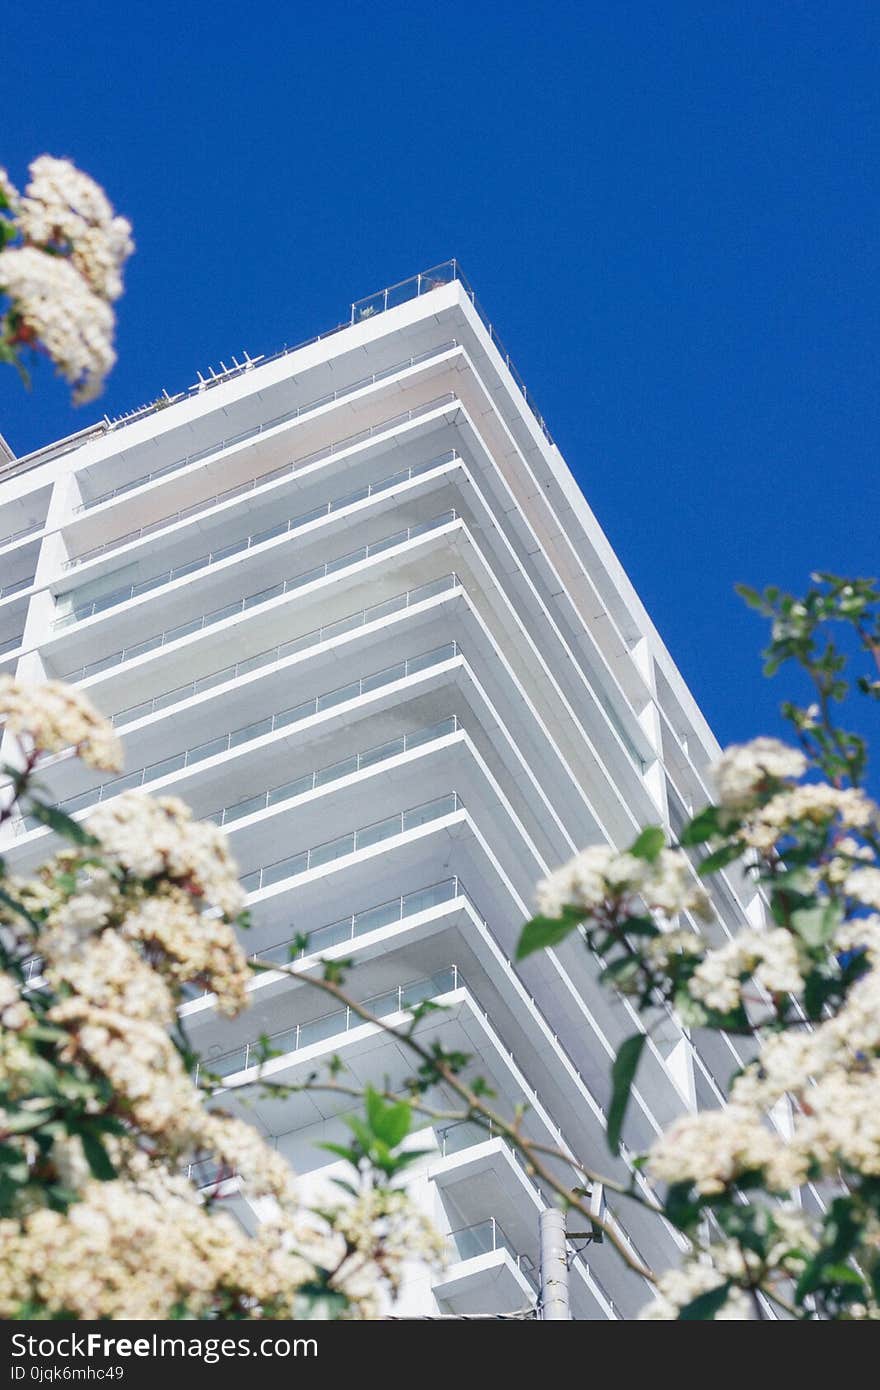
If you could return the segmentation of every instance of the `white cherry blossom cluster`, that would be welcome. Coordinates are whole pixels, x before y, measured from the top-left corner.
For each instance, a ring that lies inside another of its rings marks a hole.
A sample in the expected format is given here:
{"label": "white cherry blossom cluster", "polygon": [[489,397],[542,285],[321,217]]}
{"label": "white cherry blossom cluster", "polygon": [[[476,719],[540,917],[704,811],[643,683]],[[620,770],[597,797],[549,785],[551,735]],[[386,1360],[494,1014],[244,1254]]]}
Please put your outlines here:
{"label": "white cherry blossom cluster", "polygon": [[764,930],[746,929],[721,947],[708,951],[696,968],[689,982],[690,994],[711,1009],[724,1013],[734,1010],[741,1003],[744,983],[751,979],[771,994],[798,994],[803,987],[804,953],[795,936],[783,928]]}
{"label": "white cherry blossom cluster", "polygon": [[718,1195],[745,1173],[761,1171],[770,1191],[788,1192],[800,1186],[806,1179],[809,1164],[801,1151],[764,1124],[762,1115],[752,1107],[733,1099],[724,1109],[680,1116],[651,1147],[648,1164],[651,1175],[659,1181],[673,1183],[690,1180],[702,1195]]}
{"label": "white cherry blossom cluster", "polygon": [[0,186],[21,239],[0,249],[0,289],[10,301],[5,320],[6,341],[14,347],[42,347],[74,390],[74,400],[80,403],[96,398],[116,359],[113,343],[116,319],[111,304],[122,292],[122,267],[133,250],[130,223],[115,214],[101,187],[67,160],[43,156],[31,163],[31,180],[21,198],[4,171],[0,171]]}
{"label": "white cherry blossom cluster", "polygon": [[802,823],[817,825],[836,822],[842,830],[862,832],[880,829],[880,808],[859,788],[837,788],[825,783],[807,783],[779,793],[747,816],[737,834],[743,843],[765,854],[773,850],[781,838]]}
{"label": "white cherry blossom cluster", "polygon": [[268,1228],[251,1237],[227,1214],[206,1210],[189,1184],[158,1169],[150,1186],[127,1181],[89,1182],[78,1201],[64,1214],[43,1207],[20,1221],[0,1220],[0,1318],[18,1317],[23,1303],[47,1308],[52,1316],[85,1319],[164,1319],[177,1307],[192,1319],[245,1308],[263,1308],[270,1317],[296,1317],[301,1286],[314,1276],[314,1266]]}
{"label": "white cherry blossom cluster", "polygon": [[655,1299],[639,1313],[639,1320],[676,1320],[684,1307],[698,1297],[720,1287],[729,1280],[734,1281],[723,1304],[715,1316],[717,1320],[749,1320],[757,1316],[755,1305],[747,1290],[769,1268],[779,1268],[788,1276],[797,1276],[818,1244],[815,1233],[808,1219],[799,1211],[777,1207],[771,1210],[764,1208],[759,1214],[758,1224],[768,1239],[765,1259],[761,1259],[752,1251],[730,1241],[712,1243],[707,1252],[688,1256],[681,1267],[662,1274],[658,1279]]}
{"label": "white cherry blossom cluster", "polygon": [[708,895],[694,879],[690,862],[682,851],[663,848],[654,859],[640,858],[628,852],[619,852],[608,846],[600,845],[587,848],[539,883],[536,898],[538,912],[547,917],[559,917],[566,907],[575,907],[589,914],[622,904],[628,899],[639,901],[668,920],[687,910],[703,920],[711,920],[712,910]]}
{"label": "white cherry blossom cluster", "polygon": [[141,943],[163,975],[177,986],[199,982],[214,993],[218,1010],[232,1017],[246,1007],[248,986],[252,977],[243,952],[233,931],[222,917],[197,910],[191,894],[172,886],[165,892],[143,898],[127,912],[118,930],[126,939]]}
{"label": "white cherry blossom cluster", "polygon": [[71,746],[87,766],[106,771],[120,771],[122,766],[121,744],[109,721],[99,714],[86,696],[62,682],[52,680],[34,684],[24,683],[9,674],[0,677],[0,720],[8,730],[40,753],[55,753]]}
{"label": "white cherry blossom cluster", "polygon": [[29,1026],[34,1020],[33,1012],[21,995],[21,991],[15,979],[5,971],[0,973],[0,1026],[4,1030],[16,1032]]}
{"label": "white cherry blossom cluster", "polygon": [[215,908],[227,918],[235,918],[243,909],[246,896],[238,881],[237,868],[229,852],[227,836],[217,826],[196,820],[188,806],[176,797],[152,797],[136,791],[129,791],[95,809],[88,822],[89,831],[99,839],[105,859],[116,864],[126,873],[141,879],[164,877],[178,884],[206,906]]}
{"label": "white cherry blossom cluster", "polygon": [[844,882],[844,890],[847,895],[862,905],[880,911],[880,869],[873,864],[855,868],[847,876]]}
{"label": "white cherry blossom cluster", "polygon": [[17,214],[20,204],[20,195],[10,179],[6,170],[0,167],[0,205],[4,205],[13,215]]}
{"label": "white cherry blossom cluster", "polygon": [[[657,1278],[657,1296],[640,1311],[638,1320],[676,1320],[681,1310],[697,1298],[727,1283],[726,1277],[710,1263],[700,1263],[693,1258],[680,1267],[667,1270]],[[715,1315],[715,1320],[749,1320],[753,1315],[753,1306],[747,1293],[739,1287],[730,1290],[726,1299]]]}
{"label": "white cherry blossom cluster", "polygon": [[[849,921],[835,939],[836,948],[865,950],[870,968],[850,989],[840,1011],[810,1028],[786,1030],[763,1038],[760,1058],[746,1067],[733,1083],[728,1106],[722,1111],[686,1116],[675,1122],[652,1147],[648,1167],[655,1178],[668,1182],[691,1181],[702,1194],[718,1194],[747,1172],[760,1171],[770,1191],[793,1192],[817,1171],[835,1180],[843,1170],[880,1176],[880,918]],[[768,1112],[785,1095],[792,1100],[791,1133],[786,1136],[769,1126]]]}
{"label": "white cherry blossom cluster", "polygon": [[747,743],[728,747],[713,768],[712,773],[719,804],[728,810],[739,811],[750,808],[764,791],[776,788],[779,784],[796,780],[804,775],[807,765],[805,756],[798,750],[774,738],[761,737]]}
{"label": "white cherry blossom cluster", "polygon": [[384,1188],[366,1191],[332,1213],[332,1227],[337,1236],[342,1238],[352,1250],[351,1263],[347,1276],[347,1289],[368,1294],[377,1267],[393,1295],[399,1291],[405,1265],[417,1261],[439,1269],[448,1261],[448,1250],[445,1241],[428,1218],[412,1201],[404,1191]]}
{"label": "white cherry blossom cluster", "polygon": [[122,267],[134,249],[130,222],[116,215],[103,189],[68,160],[42,156],[32,162],[30,169],[31,178],[19,203],[17,221],[25,240],[31,245],[51,249],[60,254],[69,254],[72,265],[81,274],[95,294],[108,301],[115,301],[122,293]]}

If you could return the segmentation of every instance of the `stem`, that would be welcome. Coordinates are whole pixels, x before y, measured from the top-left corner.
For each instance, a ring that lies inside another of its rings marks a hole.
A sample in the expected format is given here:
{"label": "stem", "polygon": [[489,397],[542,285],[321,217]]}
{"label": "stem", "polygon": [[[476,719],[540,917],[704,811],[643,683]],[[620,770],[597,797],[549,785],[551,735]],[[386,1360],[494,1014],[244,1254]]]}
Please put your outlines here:
{"label": "stem", "polygon": [[[648,1281],[655,1282],[656,1277],[651,1269],[632,1253],[612,1220],[591,1214],[589,1210],[531,1149],[530,1142],[521,1135],[518,1122],[512,1125],[491,1108],[444,1062],[437,1059],[409,1033],[402,1033],[353,999],[339,986],[332,982],[305,971],[298,971],[291,965],[283,966],[257,959],[251,961],[252,968],[262,971],[280,971],[316,987],[350,1009],[360,1018],[403,1043],[464,1101],[471,1116],[481,1115],[500,1131],[527,1159],[533,1171],[562,1201],[566,1208],[575,1208],[588,1221],[602,1229],[628,1266]],[[563,1161],[572,1164],[571,1156],[566,1154]]]}

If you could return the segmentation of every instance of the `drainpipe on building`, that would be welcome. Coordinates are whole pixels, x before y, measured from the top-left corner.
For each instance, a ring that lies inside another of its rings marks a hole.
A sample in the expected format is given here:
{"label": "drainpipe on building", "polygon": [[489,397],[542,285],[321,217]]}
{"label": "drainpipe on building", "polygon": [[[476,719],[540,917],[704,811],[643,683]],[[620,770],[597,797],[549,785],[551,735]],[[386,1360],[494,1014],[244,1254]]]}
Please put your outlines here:
{"label": "drainpipe on building", "polygon": [[541,1314],[542,1320],[570,1320],[569,1277],[564,1212],[553,1207],[548,1207],[540,1213],[540,1270]]}

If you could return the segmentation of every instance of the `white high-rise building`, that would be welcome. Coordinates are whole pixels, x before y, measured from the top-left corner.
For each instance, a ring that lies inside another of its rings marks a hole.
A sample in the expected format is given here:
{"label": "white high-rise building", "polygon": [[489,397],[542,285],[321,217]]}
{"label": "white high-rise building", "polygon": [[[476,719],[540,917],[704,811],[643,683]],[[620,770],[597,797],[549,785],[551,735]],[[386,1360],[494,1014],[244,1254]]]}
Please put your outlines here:
{"label": "white high-rise building", "polygon": [[[611,1061],[621,1041],[639,1027],[634,1013],[598,983],[598,966],[577,937],[516,967],[511,960],[539,878],[587,843],[629,844],[644,824],[661,820],[674,830],[708,797],[704,771],[719,749],[508,357],[454,262],[356,303],[338,329],[269,358],[249,359],[182,392],[19,459],[0,460],[0,669],[31,679],[63,677],[86,690],[124,736],[127,773],[109,783],[64,755],[46,767],[43,783],[75,815],[131,786],[176,794],[226,827],[249,892],[254,925],[246,949],[287,961],[292,939],[309,932],[309,955],[352,957],[351,990],[381,1016],[403,1021],[419,999],[444,1005],[420,1022],[421,1036],[470,1053],[506,1113],[527,1106],[526,1131],[601,1168],[613,1167],[602,1135]],[[534,1303],[541,1192],[504,1142],[466,1123],[422,1129],[416,1141],[430,1151],[411,1184],[449,1239],[450,1263],[441,1275],[415,1272],[404,1293],[402,1312],[510,1312]],[[217,1016],[209,996],[185,1006],[193,1040],[221,1075],[246,1074],[262,1034],[278,1053],[265,1072],[296,1083],[337,1055],[357,1083],[401,1083],[414,1062],[398,1041],[337,1009],[302,981],[267,974],[254,981],[252,1008],[232,1023]],[[684,1108],[716,1104],[739,1059],[726,1041],[710,1036],[698,1052],[671,1018],[651,1036],[625,1135],[635,1151]],[[343,1134],[340,1098],[320,1091],[254,1100],[247,1112],[315,1188],[336,1169],[319,1144]],[[631,1317],[651,1296],[606,1243],[572,1243],[572,1309],[578,1318]],[[622,1202],[618,1216],[636,1251],[658,1269],[676,1261],[676,1237],[637,1207]],[[48,831],[21,823],[3,847],[15,871],[25,871],[46,854]],[[714,894],[720,922],[732,928],[756,910],[744,882],[727,875]],[[244,1221],[255,1221],[231,1178],[223,1190]]]}

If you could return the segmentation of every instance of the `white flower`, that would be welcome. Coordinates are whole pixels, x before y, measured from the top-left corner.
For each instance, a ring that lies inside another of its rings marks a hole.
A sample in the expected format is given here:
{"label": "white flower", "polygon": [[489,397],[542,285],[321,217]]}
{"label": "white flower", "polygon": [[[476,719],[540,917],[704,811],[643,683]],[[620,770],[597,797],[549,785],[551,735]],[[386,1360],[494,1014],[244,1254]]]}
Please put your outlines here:
{"label": "white flower", "polygon": [[800,751],[772,738],[762,737],[741,745],[733,745],[726,750],[712,770],[720,804],[729,810],[743,810],[752,805],[760,792],[776,783],[799,778],[806,772],[806,759]]}
{"label": "white flower", "polygon": [[708,952],[695,970],[690,983],[691,994],[712,1009],[725,1013],[736,1008],[741,1001],[742,980],[751,977],[770,993],[798,993],[803,987],[801,952],[794,936],[782,927],[764,931],[746,929],[720,948]]}
{"label": "white flower", "polygon": [[110,723],[96,711],[86,696],[59,681],[49,681],[37,684],[26,684],[9,675],[1,675],[0,680],[0,719],[13,734],[27,736],[38,751],[51,754],[72,745],[85,764],[100,770],[119,771],[123,765],[121,744]]}
{"label": "white flower", "polygon": [[707,894],[694,879],[692,866],[683,851],[665,848],[651,861],[604,845],[587,847],[566,864],[538,884],[535,901],[540,914],[557,918],[566,905],[581,909],[588,914],[632,898],[630,906],[634,913],[638,912],[638,901],[669,919],[687,910],[707,921],[711,916],[711,907]]}
{"label": "white flower", "polygon": [[837,820],[843,829],[862,831],[880,828],[880,809],[862,790],[855,788],[839,789],[824,783],[802,785],[775,795],[747,819],[739,835],[744,843],[765,853],[776,845],[778,840],[804,822],[817,826]]}
{"label": "white flower", "polygon": [[764,1125],[751,1107],[732,1102],[724,1109],[679,1117],[654,1144],[649,1153],[649,1170],[657,1180],[672,1183],[689,1180],[704,1195],[718,1194],[745,1173],[761,1170],[769,1190],[787,1192],[797,1189],[806,1179],[808,1164],[804,1155]]}
{"label": "white flower", "polygon": [[846,894],[866,906],[880,910],[880,868],[873,866],[855,868],[847,877],[844,884]]}
{"label": "white flower", "polygon": [[14,313],[20,320],[16,335],[17,342],[43,347],[62,375],[74,388],[74,401],[81,403],[95,399],[117,358],[113,348],[114,314],[107,301],[92,290],[85,279],[68,259],[47,253],[34,246],[7,246],[0,253],[0,287],[11,300]]}
{"label": "white flower", "polygon": [[30,165],[31,180],[20,203],[18,223],[25,240],[35,246],[69,254],[72,264],[95,294],[106,300],[116,300],[122,292],[121,268],[133,249],[130,224],[126,219],[116,216],[104,190],[92,179],[67,160],[42,155]]}
{"label": "white flower", "polygon": [[130,791],[97,808],[89,818],[88,828],[99,840],[106,855],[128,873],[145,880],[160,874],[178,882],[195,896],[230,918],[236,917],[243,909],[246,897],[238,881],[237,869],[229,853],[227,837],[217,826],[195,820],[189,807],[175,797],[151,797],[136,791]]}
{"label": "white flower", "polygon": [[10,180],[6,170],[0,166],[0,205],[5,204],[8,211],[14,215],[18,211],[20,194]]}
{"label": "white flower", "polygon": [[[702,1264],[690,1259],[682,1268],[666,1271],[657,1280],[657,1297],[639,1313],[639,1320],[677,1320],[680,1310],[700,1296],[726,1283],[726,1276],[710,1264]],[[752,1306],[748,1296],[742,1289],[732,1288],[715,1316],[715,1320],[749,1320],[752,1316]]]}

